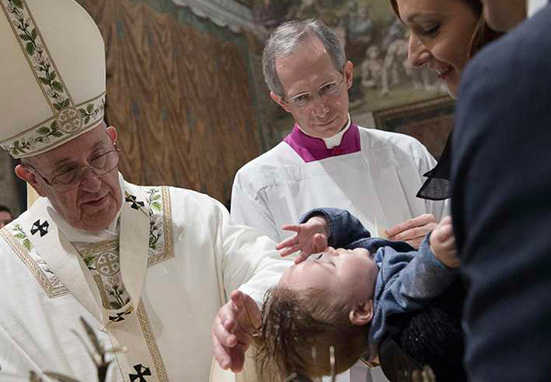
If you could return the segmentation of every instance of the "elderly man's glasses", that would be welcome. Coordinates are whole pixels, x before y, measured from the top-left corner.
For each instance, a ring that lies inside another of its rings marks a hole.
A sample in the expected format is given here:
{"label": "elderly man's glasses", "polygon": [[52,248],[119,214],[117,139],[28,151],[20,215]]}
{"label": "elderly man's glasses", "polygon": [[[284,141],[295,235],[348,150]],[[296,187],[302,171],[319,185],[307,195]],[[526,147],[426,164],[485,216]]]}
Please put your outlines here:
{"label": "elderly man's glasses", "polygon": [[[345,79],[344,72],[340,81],[336,81],[325,84],[318,89],[317,93],[321,99],[325,100],[330,97],[334,96],[338,94]],[[301,109],[304,109],[308,107],[312,104],[315,97],[312,93],[303,93],[293,97],[288,100],[283,100],[287,105],[291,105]]]}
{"label": "elderly man's glasses", "polygon": [[89,160],[89,165],[84,167],[75,167],[56,175],[50,180],[44,177],[37,169],[30,165],[26,164],[26,166],[31,167],[45,182],[47,184],[59,192],[65,192],[77,188],[81,183],[85,172],[89,170],[96,176],[102,176],[114,170],[118,164],[121,152],[121,151],[116,145],[113,149]]}

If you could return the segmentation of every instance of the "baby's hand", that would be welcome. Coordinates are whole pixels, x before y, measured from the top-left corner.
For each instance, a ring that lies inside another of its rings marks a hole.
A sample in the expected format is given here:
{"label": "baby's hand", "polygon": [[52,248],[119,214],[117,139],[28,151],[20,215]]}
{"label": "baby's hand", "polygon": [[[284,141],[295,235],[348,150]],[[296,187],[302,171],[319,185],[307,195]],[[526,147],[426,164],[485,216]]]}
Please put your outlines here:
{"label": "baby's hand", "polygon": [[284,240],[277,245],[276,249],[281,250],[281,256],[287,256],[297,251],[301,251],[300,255],[295,260],[296,265],[307,258],[310,254],[322,252],[328,245],[328,224],[326,220],[323,216],[314,216],[305,223],[298,225],[283,225],[282,230],[297,232],[294,236]]}
{"label": "baby's hand", "polygon": [[446,215],[442,220],[433,230],[430,237],[430,246],[431,250],[440,261],[445,265],[451,268],[458,268],[460,265],[460,260],[457,255],[457,252],[451,217]]}

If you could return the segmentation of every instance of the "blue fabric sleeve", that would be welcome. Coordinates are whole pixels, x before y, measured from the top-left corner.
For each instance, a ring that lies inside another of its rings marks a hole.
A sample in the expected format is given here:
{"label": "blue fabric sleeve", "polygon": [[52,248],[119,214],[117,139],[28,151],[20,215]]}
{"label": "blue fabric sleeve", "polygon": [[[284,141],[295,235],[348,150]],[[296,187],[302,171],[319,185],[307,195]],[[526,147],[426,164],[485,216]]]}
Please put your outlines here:
{"label": "blue fabric sleeve", "polygon": [[375,308],[370,337],[377,344],[385,334],[385,327],[389,317],[395,314],[412,312],[425,306],[434,298],[443,293],[456,278],[458,274],[458,269],[447,267],[435,257],[430,248],[430,235],[427,235],[418,251],[400,252],[389,246],[380,248],[375,255],[375,259],[380,269],[376,283],[374,300]]}
{"label": "blue fabric sleeve", "polygon": [[335,208],[317,208],[309,211],[300,218],[300,223],[304,223],[312,217],[317,216],[323,216],[328,221],[330,233],[328,239],[328,245],[335,248],[345,248],[352,243],[362,239],[369,238],[371,237],[370,233],[355,216],[352,215],[349,211]]}

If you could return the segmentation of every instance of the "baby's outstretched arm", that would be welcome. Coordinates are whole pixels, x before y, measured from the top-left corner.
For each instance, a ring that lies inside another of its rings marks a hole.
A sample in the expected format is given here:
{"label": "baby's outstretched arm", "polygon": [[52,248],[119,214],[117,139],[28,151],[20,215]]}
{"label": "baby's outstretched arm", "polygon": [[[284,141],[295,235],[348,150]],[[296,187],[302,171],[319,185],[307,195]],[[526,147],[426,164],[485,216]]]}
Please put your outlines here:
{"label": "baby's outstretched arm", "polygon": [[283,230],[296,232],[297,233],[293,236],[280,242],[276,247],[277,250],[282,250],[280,255],[286,256],[300,250],[300,255],[295,259],[295,263],[299,263],[306,259],[309,255],[323,251],[327,247],[329,232],[328,223],[325,217],[321,215],[317,215],[308,219],[304,224],[294,225],[289,224],[282,227]]}
{"label": "baby's outstretched arm", "polygon": [[439,260],[445,265],[451,268],[458,268],[460,265],[460,260],[457,254],[457,252],[451,217],[446,215],[441,221],[433,230],[430,237],[430,249]]}

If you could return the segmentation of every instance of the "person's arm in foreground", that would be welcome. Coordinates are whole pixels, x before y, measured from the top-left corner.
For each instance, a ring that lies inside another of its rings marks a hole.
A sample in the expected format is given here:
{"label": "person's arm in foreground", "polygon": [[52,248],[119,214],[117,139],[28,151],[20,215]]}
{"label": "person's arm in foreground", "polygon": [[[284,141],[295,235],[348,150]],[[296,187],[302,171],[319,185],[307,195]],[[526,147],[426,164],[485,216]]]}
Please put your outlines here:
{"label": "person's arm in foreground", "polygon": [[457,109],[454,135],[452,168],[453,188],[452,212],[462,264],[461,269],[469,288],[463,317],[466,339],[465,365],[472,381],[547,381],[551,375],[551,276],[551,237],[550,233],[551,211],[551,118],[551,35],[549,31],[551,8],[547,7],[515,30],[484,49],[472,60],[463,76]]}
{"label": "person's arm in foreground", "polygon": [[242,370],[244,355],[252,340],[252,335],[258,327],[258,323],[256,319],[260,317],[259,307],[267,290],[278,283],[281,276],[292,263],[292,259],[283,259],[275,249],[275,242],[251,228],[233,224],[228,213],[223,206],[217,203],[217,241],[219,256],[219,263],[222,271],[225,293],[230,296],[229,301],[219,310],[212,327],[213,354],[215,358],[223,368],[230,368],[235,371]]}

